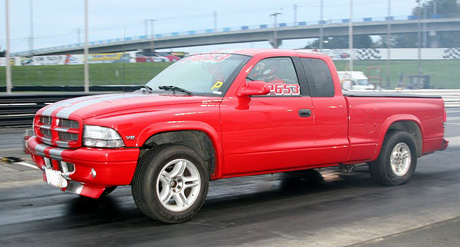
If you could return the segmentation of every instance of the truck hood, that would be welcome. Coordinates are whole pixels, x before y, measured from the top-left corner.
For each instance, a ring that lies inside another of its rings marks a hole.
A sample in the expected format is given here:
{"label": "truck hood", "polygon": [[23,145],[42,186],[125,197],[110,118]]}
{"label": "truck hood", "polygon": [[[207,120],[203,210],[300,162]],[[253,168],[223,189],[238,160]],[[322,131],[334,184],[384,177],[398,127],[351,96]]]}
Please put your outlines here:
{"label": "truck hood", "polygon": [[152,94],[116,94],[89,96],[79,97],[57,102],[43,108],[37,112],[38,115],[51,116],[61,118],[79,118],[84,119],[101,115],[126,114],[126,110],[130,113],[149,111],[151,111],[160,106],[169,106],[207,102],[211,101],[216,102],[216,101],[220,102],[223,98],[200,96],[195,96]]}

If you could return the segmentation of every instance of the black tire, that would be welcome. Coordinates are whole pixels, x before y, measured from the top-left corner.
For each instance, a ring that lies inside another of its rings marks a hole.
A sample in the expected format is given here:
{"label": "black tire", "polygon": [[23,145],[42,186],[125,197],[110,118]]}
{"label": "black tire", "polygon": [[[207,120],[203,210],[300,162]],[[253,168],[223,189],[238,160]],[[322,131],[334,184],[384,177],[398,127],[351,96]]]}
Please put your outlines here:
{"label": "black tire", "polygon": [[200,210],[203,205],[207,195],[209,183],[209,176],[206,164],[202,157],[196,152],[190,148],[178,145],[169,145],[156,148],[147,152],[140,160],[132,184],[132,189],[133,197],[137,206],[142,213],[151,218],[167,223],[178,223],[186,221],[190,219]]}
{"label": "black tire", "polygon": [[401,185],[409,181],[415,171],[417,160],[417,148],[413,136],[404,131],[396,130],[392,130],[387,133],[381,150],[377,160],[369,163],[369,168],[371,177],[376,183],[387,186]]}

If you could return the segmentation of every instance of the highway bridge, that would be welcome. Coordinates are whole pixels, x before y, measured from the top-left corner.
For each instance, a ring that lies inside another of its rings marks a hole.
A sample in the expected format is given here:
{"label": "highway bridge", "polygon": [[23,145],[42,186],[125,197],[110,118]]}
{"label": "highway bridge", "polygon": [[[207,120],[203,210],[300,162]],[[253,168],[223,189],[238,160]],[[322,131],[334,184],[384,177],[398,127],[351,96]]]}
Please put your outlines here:
{"label": "highway bridge", "polygon": [[[154,45],[155,49],[163,49],[224,44],[267,41],[274,45],[279,45],[283,40],[316,38],[320,36],[320,31],[322,28],[324,36],[335,36],[348,35],[349,23],[348,19],[332,20],[313,23],[302,22],[292,23],[281,23],[275,28],[268,25],[248,26],[243,26],[236,28],[209,29],[198,31],[174,32],[166,34],[156,34],[154,37]],[[414,33],[420,30],[427,33],[430,37],[436,37],[439,32],[460,31],[460,18],[442,18],[438,15],[427,19],[419,19],[415,16],[408,16],[403,19],[397,19],[393,17],[388,17],[379,19],[373,18],[364,18],[358,21],[353,20],[353,33],[356,35],[386,35],[388,26],[390,23],[392,34],[399,33]],[[152,37],[143,36],[131,37],[89,42],[89,53],[98,53],[128,51],[146,49],[151,49],[152,45]],[[18,56],[39,55],[79,54],[83,54],[83,44],[73,44],[34,50],[14,53],[11,55]],[[436,39],[429,39],[433,41],[427,46],[436,48],[437,44]],[[274,33],[276,29],[277,35],[277,40],[274,40]]]}

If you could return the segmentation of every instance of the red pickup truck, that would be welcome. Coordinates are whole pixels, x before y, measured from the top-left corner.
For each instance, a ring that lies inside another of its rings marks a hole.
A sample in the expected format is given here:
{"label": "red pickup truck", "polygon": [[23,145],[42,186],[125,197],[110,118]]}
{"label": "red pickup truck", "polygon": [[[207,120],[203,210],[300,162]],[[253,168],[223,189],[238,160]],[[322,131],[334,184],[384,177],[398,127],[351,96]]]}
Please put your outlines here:
{"label": "red pickup truck", "polygon": [[414,173],[418,157],[447,147],[448,143],[444,138],[444,125],[446,118],[443,99],[437,97],[375,93],[343,93],[335,67],[331,59],[323,54],[288,50],[270,50],[249,49],[193,55],[178,61],[153,78],[144,88],[134,93],[91,96],[69,99],[52,104],[38,111],[34,119],[34,136],[28,139],[27,146],[36,165],[44,171],[44,181],[64,191],[95,198],[109,194],[116,186],[131,185],[136,206],[147,216],[168,223],[187,221],[200,210],[206,198],[209,181],[224,178],[294,171],[350,164],[368,163],[371,176],[376,182],[385,185],[399,185],[408,181]]}

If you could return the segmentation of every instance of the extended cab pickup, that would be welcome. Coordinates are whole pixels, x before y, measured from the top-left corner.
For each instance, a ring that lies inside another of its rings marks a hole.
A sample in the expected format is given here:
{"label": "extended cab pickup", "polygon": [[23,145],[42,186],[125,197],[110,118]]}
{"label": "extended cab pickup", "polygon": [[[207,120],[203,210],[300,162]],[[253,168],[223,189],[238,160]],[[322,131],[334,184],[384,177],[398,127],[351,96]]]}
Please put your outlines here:
{"label": "extended cab pickup", "polygon": [[95,198],[109,194],[116,186],[131,185],[136,206],[147,216],[168,223],[182,222],[189,219],[200,210],[206,198],[209,181],[224,178],[293,171],[368,162],[371,176],[377,182],[384,185],[399,185],[408,181],[414,173],[418,157],[447,147],[448,142],[444,138],[444,125],[446,118],[443,100],[439,97],[429,97],[395,94],[343,94],[335,66],[329,56],[298,51],[249,49],[193,55],[176,62],[156,76],[142,89],[134,93],[91,96],[70,99],[52,104],[38,111],[34,119],[34,136],[28,139],[27,146],[37,166],[44,171],[44,179],[47,183],[64,191]]}

